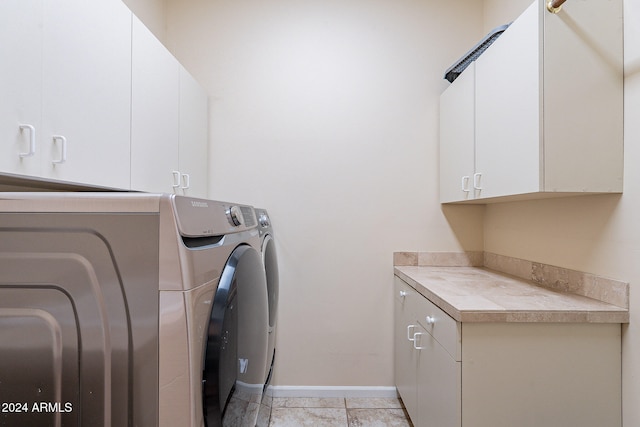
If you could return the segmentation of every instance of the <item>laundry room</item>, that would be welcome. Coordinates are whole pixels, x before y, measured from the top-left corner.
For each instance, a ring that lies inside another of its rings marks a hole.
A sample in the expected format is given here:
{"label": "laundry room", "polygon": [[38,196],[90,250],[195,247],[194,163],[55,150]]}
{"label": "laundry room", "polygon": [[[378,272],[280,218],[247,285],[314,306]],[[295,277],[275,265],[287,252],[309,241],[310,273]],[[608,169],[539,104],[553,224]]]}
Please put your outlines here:
{"label": "laundry room", "polygon": [[[8,0],[0,8],[0,136],[0,341],[0,362],[12,368],[0,373],[0,425],[122,426],[429,426],[640,426],[640,334],[637,330],[640,236],[640,171],[634,170],[640,149],[640,0],[265,0],[93,0]],[[476,54],[451,82],[443,76],[476,48]],[[492,43],[481,43],[500,28]]]}

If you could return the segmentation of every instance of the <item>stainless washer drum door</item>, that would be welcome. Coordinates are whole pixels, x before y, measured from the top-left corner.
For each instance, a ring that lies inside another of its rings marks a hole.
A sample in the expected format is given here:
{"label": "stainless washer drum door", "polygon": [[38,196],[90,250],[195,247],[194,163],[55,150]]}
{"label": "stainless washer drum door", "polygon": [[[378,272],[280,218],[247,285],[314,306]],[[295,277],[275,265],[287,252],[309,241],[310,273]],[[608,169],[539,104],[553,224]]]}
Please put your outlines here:
{"label": "stainless washer drum door", "polygon": [[258,405],[262,397],[267,359],[268,337],[268,305],[266,280],[260,255],[254,248],[248,245],[241,245],[235,249],[229,258],[223,271],[213,302],[207,334],[207,343],[204,351],[203,396],[204,418],[207,427],[216,427],[225,425],[255,426],[256,418],[247,415],[258,411],[252,411],[252,405]]}

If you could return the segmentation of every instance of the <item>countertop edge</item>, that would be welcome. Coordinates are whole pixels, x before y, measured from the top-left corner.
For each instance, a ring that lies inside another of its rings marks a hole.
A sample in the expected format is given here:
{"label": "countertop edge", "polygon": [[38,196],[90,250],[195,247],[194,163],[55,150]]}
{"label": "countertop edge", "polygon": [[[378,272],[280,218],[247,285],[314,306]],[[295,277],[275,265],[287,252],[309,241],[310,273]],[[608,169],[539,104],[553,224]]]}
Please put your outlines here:
{"label": "countertop edge", "polygon": [[[469,323],[592,323],[629,323],[629,310],[604,302],[605,307],[612,307],[609,310],[508,310],[458,309],[444,298],[402,270],[404,266],[394,266],[394,274],[407,283],[422,295],[458,322]],[[522,279],[517,279],[529,286],[541,288],[533,283]],[[487,271],[492,271],[482,267],[464,267]],[[433,267],[411,267],[422,269],[430,269]],[[497,271],[496,274],[504,274]],[[584,298],[591,298],[580,296]]]}

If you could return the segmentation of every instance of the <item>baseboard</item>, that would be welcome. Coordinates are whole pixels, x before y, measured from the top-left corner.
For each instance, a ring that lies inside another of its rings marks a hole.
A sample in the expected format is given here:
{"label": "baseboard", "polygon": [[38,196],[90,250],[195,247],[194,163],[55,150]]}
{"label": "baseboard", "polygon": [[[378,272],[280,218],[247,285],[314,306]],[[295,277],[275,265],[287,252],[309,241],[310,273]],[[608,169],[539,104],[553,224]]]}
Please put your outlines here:
{"label": "baseboard", "polygon": [[370,387],[348,386],[272,386],[273,397],[289,397],[322,398],[344,398],[348,397],[359,398],[394,398],[398,397],[397,391],[395,387],[386,387],[378,386]]}

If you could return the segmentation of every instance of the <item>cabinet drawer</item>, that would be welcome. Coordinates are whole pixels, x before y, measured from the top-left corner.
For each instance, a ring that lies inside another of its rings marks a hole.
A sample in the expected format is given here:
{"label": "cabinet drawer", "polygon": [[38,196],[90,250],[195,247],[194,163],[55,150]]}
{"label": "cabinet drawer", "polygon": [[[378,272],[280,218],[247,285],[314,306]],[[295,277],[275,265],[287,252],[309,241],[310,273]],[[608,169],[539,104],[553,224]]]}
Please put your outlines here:
{"label": "cabinet drawer", "polygon": [[398,277],[394,275],[394,297],[398,307],[413,324],[417,319],[418,314],[417,310],[419,301],[425,298],[412,287],[404,281]]}
{"label": "cabinet drawer", "polygon": [[394,287],[395,299],[407,317],[421,324],[427,332],[437,340],[451,356],[457,361],[461,361],[460,324],[430,301],[422,295],[415,289],[396,275],[394,281]]}
{"label": "cabinet drawer", "polygon": [[417,320],[431,336],[433,336],[451,356],[457,361],[461,360],[460,324],[429,300],[418,293],[421,298],[415,298]]}

